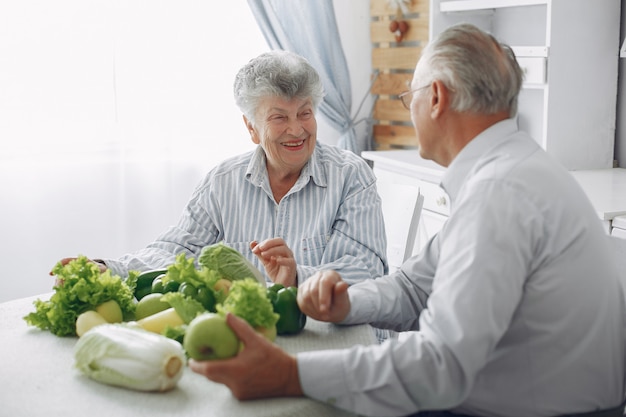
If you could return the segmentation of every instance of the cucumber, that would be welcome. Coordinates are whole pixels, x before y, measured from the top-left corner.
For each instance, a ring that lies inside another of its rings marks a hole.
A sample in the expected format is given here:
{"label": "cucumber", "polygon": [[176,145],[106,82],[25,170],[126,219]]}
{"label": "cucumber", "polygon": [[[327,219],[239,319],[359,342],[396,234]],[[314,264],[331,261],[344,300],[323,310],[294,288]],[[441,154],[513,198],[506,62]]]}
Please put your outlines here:
{"label": "cucumber", "polygon": [[159,276],[167,273],[167,268],[162,268],[160,269],[155,269],[142,272],[137,278],[137,282],[134,294],[136,299],[139,300],[151,292],[152,283],[155,278]]}

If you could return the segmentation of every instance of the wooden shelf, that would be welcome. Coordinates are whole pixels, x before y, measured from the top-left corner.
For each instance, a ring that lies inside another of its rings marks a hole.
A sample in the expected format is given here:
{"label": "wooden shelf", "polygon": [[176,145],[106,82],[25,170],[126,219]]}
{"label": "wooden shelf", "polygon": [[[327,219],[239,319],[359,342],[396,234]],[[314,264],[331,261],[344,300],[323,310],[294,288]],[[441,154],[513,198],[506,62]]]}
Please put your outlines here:
{"label": "wooden shelf", "polygon": [[448,12],[476,11],[499,8],[524,6],[539,5],[546,5],[550,0],[451,0],[440,3],[440,11],[445,13]]}

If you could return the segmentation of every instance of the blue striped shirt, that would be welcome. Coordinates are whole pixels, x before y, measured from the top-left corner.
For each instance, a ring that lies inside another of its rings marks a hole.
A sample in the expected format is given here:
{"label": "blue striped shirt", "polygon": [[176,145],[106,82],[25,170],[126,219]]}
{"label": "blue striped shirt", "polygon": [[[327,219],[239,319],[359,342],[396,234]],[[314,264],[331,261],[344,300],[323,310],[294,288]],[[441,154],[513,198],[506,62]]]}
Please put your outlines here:
{"label": "blue striped shirt", "polygon": [[349,282],[380,276],[387,272],[386,247],[381,201],[376,189],[375,176],[367,163],[354,153],[318,142],[310,160],[304,167],[298,180],[280,202],[276,203],[270,188],[264,152],[262,148],[225,160],[209,172],[193,193],[177,225],[170,228],[155,241],[142,250],[124,256],[116,260],[105,260],[108,267],[116,274],[127,276],[129,270],[144,270],[163,267],[174,262],[176,254],[183,252],[197,259],[203,247],[221,241],[245,255],[261,272],[265,272],[260,262],[249,248],[250,241],[278,237],[283,238],[294,255],[297,265],[298,282],[302,282],[319,269],[335,269]]}

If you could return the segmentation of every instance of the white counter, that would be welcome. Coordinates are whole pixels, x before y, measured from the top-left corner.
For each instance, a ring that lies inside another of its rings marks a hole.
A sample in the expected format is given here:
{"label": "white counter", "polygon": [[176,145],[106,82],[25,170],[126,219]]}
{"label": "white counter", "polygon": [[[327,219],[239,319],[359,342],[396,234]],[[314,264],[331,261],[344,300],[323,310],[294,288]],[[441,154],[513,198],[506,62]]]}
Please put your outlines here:
{"label": "white counter", "polygon": [[446,168],[432,161],[424,159],[420,156],[418,150],[388,150],[384,151],[366,151],[361,153],[362,158],[373,162],[375,166],[396,173],[415,177],[435,183],[439,182]]}
{"label": "white counter", "polygon": [[599,217],[603,220],[608,221],[612,220],[615,216],[626,214],[626,169],[620,168],[615,168],[611,169],[588,170],[578,171],[571,171],[572,174],[584,189],[587,195],[596,209]]}
{"label": "white counter", "polygon": [[[572,171],[570,172],[580,184],[595,208],[599,218],[604,224],[607,233],[612,233],[612,220],[617,217],[616,223],[617,233],[626,237],[626,219],[618,216],[626,216],[626,169],[622,168]],[[372,161],[376,169],[436,184],[439,184],[445,168],[431,161],[421,158],[418,150],[392,150],[390,151],[369,151],[361,153],[364,159]],[[424,206],[428,207],[428,200]],[[625,226],[619,226],[620,222]]]}

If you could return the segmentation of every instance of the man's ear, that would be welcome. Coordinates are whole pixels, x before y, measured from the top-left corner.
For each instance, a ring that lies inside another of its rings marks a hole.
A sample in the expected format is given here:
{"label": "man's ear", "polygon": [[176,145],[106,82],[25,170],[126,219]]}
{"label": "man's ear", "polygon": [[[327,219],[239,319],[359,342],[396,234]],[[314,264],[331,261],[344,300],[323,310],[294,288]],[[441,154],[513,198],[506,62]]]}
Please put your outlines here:
{"label": "man's ear", "polygon": [[435,119],[439,117],[446,111],[447,111],[450,103],[450,99],[449,90],[440,80],[434,80],[431,85],[431,95],[430,100],[431,112],[431,116]]}
{"label": "man's ear", "polygon": [[243,117],[244,123],[245,125],[247,130],[249,131],[251,139],[255,144],[259,144],[260,142],[258,138],[258,136],[253,124],[244,114]]}

